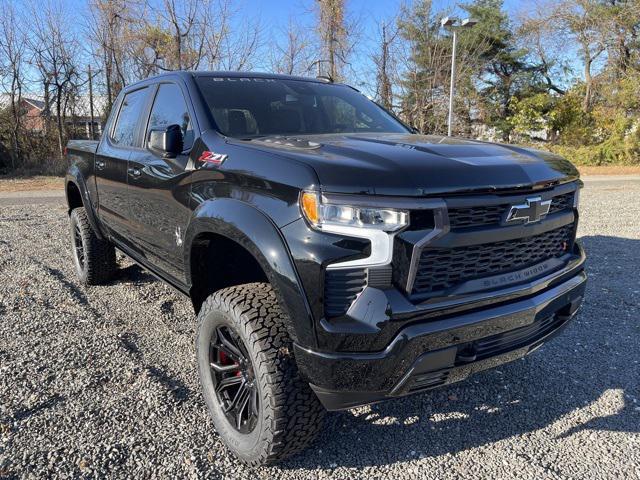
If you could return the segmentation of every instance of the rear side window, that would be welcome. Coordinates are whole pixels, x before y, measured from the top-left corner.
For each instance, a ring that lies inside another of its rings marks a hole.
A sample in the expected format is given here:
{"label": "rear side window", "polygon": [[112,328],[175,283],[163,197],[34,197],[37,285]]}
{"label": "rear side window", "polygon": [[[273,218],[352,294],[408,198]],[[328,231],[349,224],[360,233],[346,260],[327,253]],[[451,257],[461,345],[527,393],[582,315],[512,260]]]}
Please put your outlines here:
{"label": "rear side window", "polygon": [[189,150],[193,144],[194,140],[194,134],[193,125],[181,89],[177,84],[160,84],[160,86],[153,105],[149,123],[149,129],[156,128],[164,128],[173,125],[178,125],[183,133],[184,150]]}
{"label": "rear side window", "polygon": [[135,146],[135,134],[137,125],[144,107],[148,89],[147,87],[125,94],[111,138],[114,143],[120,146]]}

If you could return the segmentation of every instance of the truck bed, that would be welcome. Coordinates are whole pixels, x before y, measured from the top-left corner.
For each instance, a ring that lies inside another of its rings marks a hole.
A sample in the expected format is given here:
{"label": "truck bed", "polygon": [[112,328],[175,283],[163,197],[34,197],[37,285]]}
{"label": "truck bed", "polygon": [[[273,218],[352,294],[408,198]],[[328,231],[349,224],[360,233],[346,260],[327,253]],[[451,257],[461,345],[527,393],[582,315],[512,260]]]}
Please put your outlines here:
{"label": "truck bed", "polygon": [[96,152],[99,142],[100,141],[94,140],[70,140],[67,145],[67,150],[69,154],[74,152],[81,155],[87,153],[92,155]]}

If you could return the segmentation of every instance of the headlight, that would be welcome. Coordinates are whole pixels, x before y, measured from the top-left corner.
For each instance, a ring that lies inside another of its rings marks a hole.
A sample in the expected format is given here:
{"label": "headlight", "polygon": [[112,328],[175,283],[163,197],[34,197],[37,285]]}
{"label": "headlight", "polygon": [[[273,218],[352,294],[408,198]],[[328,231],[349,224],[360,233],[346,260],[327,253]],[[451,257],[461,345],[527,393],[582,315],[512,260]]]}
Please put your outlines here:
{"label": "headlight", "polygon": [[335,230],[331,227],[347,227],[365,229],[373,229],[388,232],[395,232],[408,225],[409,217],[408,211],[368,206],[349,205],[326,202],[322,202],[317,192],[302,192],[300,205],[303,215],[311,225],[318,229],[329,231]]}

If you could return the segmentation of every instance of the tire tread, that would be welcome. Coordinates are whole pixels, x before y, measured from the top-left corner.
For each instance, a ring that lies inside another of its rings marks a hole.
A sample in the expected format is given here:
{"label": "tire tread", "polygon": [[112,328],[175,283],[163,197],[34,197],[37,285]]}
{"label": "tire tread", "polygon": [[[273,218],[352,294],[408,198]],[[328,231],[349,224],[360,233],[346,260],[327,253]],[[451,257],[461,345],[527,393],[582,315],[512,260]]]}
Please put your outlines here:
{"label": "tire tread", "polygon": [[209,296],[203,304],[198,316],[203,321],[211,310],[221,309],[232,314],[234,318],[240,319],[240,326],[245,332],[245,338],[249,338],[252,347],[261,359],[255,369],[259,374],[262,385],[267,385],[271,395],[263,391],[261,401],[270,407],[265,415],[263,449],[256,458],[244,459],[249,465],[255,466],[274,463],[307,448],[317,435],[321,428],[325,410],[309,386],[299,374],[293,355],[293,344],[283,321],[284,313],[280,307],[271,286],[265,283],[250,283],[222,289]]}
{"label": "tire tread", "polygon": [[78,223],[84,241],[86,270],[84,278],[81,277],[81,281],[87,285],[98,285],[106,283],[112,279],[116,270],[116,262],[115,249],[112,243],[106,240],[100,240],[95,233],[89,221],[85,207],[79,207],[72,210],[71,215],[71,221]]}

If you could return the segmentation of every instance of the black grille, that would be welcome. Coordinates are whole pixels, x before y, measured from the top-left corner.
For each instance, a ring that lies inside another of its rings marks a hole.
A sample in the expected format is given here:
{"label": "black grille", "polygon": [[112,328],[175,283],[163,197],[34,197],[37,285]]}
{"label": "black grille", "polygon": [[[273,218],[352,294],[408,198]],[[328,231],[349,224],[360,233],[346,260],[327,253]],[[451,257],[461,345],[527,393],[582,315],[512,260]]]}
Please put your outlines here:
{"label": "black grille", "polygon": [[339,270],[327,270],[325,277],[325,287],[324,296],[325,316],[329,318],[344,315],[359,293],[365,288],[367,279],[367,272],[363,269],[341,269]]}
{"label": "black grille", "polygon": [[549,212],[550,214],[554,213],[568,209],[573,208],[574,197],[574,193],[573,192],[561,195],[553,197]]}
{"label": "black grille", "polygon": [[[496,225],[500,224],[504,216],[510,208],[511,204],[506,203],[497,205],[451,208],[449,211],[449,221],[452,229],[460,229],[484,226]],[[555,213],[573,207],[573,198],[574,192],[562,194],[552,198],[552,202],[549,213]]]}
{"label": "black grille", "polygon": [[506,211],[511,206],[508,204],[502,204],[500,205],[472,207],[449,209],[449,221],[452,229],[466,228],[471,227],[495,224],[499,224]]}
{"label": "black grille", "polygon": [[561,256],[566,253],[572,244],[574,226],[571,224],[554,230],[530,237],[493,243],[468,246],[449,249],[427,248],[423,251],[420,258],[414,286],[413,294],[426,294],[454,287],[468,280],[515,271],[551,258]]}

